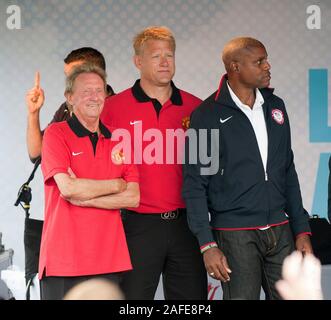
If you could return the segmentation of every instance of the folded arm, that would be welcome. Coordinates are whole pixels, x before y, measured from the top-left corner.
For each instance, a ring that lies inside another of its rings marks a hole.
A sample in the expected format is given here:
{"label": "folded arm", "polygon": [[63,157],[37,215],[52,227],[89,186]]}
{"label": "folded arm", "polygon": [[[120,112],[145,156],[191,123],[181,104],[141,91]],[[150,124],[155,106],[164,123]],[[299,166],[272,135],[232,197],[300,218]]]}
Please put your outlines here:
{"label": "folded arm", "polygon": [[126,182],[120,178],[105,180],[83,179],[70,176],[69,174],[63,173],[54,174],[54,178],[62,196],[66,199],[70,199],[83,201],[107,195],[114,194],[122,192],[126,189]]}
{"label": "folded arm", "polygon": [[139,206],[140,196],[139,184],[136,182],[128,182],[126,190],[118,193],[94,198],[88,200],[82,201],[72,199],[68,199],[68,201],[75,205],[83,207],[93,207],[103,209],[113,209],[130,208],[134,208]]}

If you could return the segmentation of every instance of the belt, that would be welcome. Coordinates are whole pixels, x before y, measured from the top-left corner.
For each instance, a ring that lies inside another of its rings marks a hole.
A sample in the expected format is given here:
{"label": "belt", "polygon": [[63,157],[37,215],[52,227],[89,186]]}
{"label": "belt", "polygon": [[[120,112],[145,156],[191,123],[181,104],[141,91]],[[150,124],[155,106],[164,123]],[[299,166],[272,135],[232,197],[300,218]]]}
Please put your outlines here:
{"label": "belt", "polygon": [[156,218],[164,220],[175,220],[179,219],[181,215],[186,214],[186,209],[184,208],[179,208],[177,209],[161,213],[142,213],[131,210],[124,210],[123,209],[124,213],[131,214],[133,214],[141,216],[146,217]]}

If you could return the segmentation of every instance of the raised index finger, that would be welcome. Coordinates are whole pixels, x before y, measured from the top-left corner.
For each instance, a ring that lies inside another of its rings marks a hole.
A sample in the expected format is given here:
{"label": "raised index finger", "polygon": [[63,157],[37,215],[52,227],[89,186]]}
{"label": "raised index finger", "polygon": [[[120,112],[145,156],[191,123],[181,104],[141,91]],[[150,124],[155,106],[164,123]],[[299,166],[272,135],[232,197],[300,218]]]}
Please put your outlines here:
{"label": "raised index finger", "polygon": [[40,74],[38,70],[35,74],[35,86],[38,90],[40,87]]}

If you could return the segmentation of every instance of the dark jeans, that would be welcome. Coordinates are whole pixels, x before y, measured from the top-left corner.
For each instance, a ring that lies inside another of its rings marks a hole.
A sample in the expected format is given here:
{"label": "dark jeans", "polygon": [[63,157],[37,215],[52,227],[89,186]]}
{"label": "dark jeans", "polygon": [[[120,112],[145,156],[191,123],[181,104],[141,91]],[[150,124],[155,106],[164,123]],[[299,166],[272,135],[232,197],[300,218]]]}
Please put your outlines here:
{"label": "dark jeans", "polygon": [[197,240],[188,228],[186,213],[181,213],[177,219],[169,220],[162,220],[160,214],[150,214],[128,213],[127,211],[122,214],[133,270],[128,272],[123,275],[122,288],[126,298],[130,300],[134,299],[153,300],[161,276],[162,274],[165,299],[176,300],[207,300],[207,276],[202,257]]}
{"label": "dark jeans", "polygon": [[41,295],[41,300],[61,300],[70,289],[82,282],[91,279],[105,279],[110,281],[119,285],[122,278],[122,273],[109,273],[111,274],[89,275],[85,276],[69,277],[63,277],[51,276],[47,277],[45,276],[41,279],[40,283]]}
{"label": "dark jeans", "polygon": [[283,225],[272,227],[266,230],[251,230],[229,231],[214,230],[214,234],[220,248],[225,255],[232,273],[230,275],[230,282],[222,283],[223,293],[223,299],[228,300],[232,299],[259,300],[262,287],[268,300],[281,299],[275,288],[275,282],[281,278],[281,273],[283,261],[294,249],[293,235],[288,224]]}

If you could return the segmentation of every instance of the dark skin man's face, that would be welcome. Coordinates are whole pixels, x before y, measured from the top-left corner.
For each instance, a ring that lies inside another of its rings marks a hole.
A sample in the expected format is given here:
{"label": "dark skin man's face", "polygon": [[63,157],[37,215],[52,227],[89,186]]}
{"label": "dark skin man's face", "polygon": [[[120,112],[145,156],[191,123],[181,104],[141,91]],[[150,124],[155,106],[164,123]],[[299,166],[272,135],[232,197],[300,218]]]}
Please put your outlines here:
{"label": "dark skin man's face", "polygon": [[267,59],[267,53],[264,47],[255,47],[248,49],[244,50],[240,56],[239,61],[237,62],[239,78],[238,79],[241,84],[246,87],[251,89],[260,88],[264,88],[269,86],[271,77],[270,71],[271,67]]}

